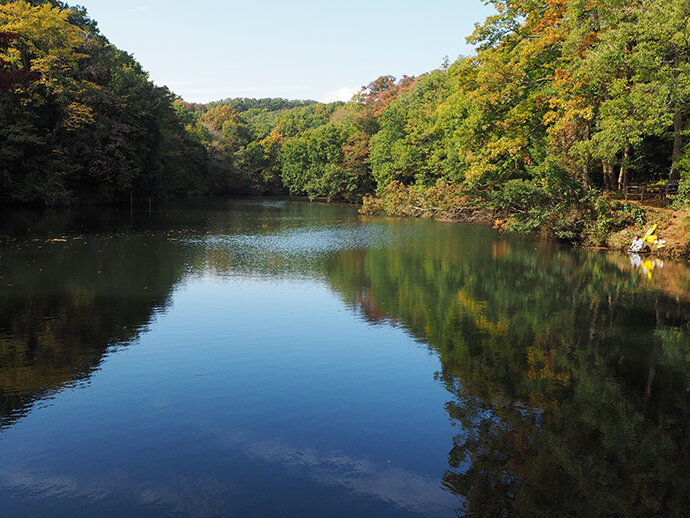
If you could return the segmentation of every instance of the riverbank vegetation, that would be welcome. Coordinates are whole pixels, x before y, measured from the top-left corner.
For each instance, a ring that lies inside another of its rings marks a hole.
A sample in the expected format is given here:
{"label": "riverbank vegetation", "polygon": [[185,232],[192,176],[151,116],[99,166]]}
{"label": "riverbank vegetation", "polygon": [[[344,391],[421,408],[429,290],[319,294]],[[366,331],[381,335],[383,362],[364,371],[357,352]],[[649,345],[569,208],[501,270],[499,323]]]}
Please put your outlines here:
{"label": "riverbank vegetation", "polygon": [[621,199],[629,183],[668,186],[674,209],[681,210],[689,201],[690,151],[685,139],[690,108],[690,3],[685,0],[608,1],[518,0],[507,2],[492,1],[497,13],[483,22],[468,39],[477,47],[476,55],[457,59],[418,77],[380,76],[345,104],[275,99],[230,99],[205,105],[185,103],[165,88],[155,86],[133,57],[111,45],[83,10],[55,2],[0,2],[0,201],[52,204],[110,202],[180,194],[289,194],[363,203],[363,212],[454,217],[488,215],[505,229],[539,232],[568,241],[605,245],[614,233],[651,224],[644,206]]}

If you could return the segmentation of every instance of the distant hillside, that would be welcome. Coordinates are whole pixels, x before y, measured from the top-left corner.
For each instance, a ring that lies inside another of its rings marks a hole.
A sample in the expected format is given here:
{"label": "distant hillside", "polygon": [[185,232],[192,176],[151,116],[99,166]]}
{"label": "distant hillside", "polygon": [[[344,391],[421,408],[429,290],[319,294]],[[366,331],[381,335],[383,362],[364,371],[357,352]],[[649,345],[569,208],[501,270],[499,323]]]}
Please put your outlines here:
{"label": "distant hillside", "polygon": [[254,109],[259,110],[276,111],[320,104],[316,101],[310,100],[290,100],[282,98],[263,98],[259,99],[249,98],[229,98],[223,100],[211,102],[206,104],[207,108],[229,105],[236,111],[240,113]]}

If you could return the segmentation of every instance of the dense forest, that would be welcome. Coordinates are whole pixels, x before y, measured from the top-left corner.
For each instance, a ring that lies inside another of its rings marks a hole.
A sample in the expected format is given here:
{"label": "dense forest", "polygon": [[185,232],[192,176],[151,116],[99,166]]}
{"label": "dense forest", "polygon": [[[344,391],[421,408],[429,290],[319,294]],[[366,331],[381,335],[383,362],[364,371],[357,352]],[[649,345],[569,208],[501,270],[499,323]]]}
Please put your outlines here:
{"label": "dense forest", "polygon": [[690,198],[688,182],[678,182],[690,173],[690,149],[685,141],[690,104],[690,1],[684,0],[517,0],[508,2],[491,0],[496,13],[480,24],[468,39],[478,51],[418,77],[381,76],[365,86],[350,102],[329,104],[281,99],[229,99],[205,105],[186,103],[164,87],[155,86],[132,56],[110,44],[84,10],[55,1],[0,2],[0,203],[84,204],[185,194],[288,194],[364,203],[364,211],[421,214],[480,207],[504,212],[506,229],[544,230],[564,240],[597,239],[618,228],[645,221],[643,210],[617,199],[628,184],[680,184],[674,207],[679,208]]}

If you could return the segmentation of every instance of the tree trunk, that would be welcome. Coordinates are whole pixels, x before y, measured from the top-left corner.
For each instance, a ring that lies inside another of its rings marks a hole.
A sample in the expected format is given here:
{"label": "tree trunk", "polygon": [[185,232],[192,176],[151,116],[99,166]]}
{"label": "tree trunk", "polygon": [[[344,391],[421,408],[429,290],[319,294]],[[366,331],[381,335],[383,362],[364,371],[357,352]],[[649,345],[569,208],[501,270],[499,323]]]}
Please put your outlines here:
{"label": "tree trunk", "polygon": [[609,167],[610,166],[606,162],[602,162],[602,166],[604,181],[604,186],[606,190],[611,190],[613,189],[613,185],[611,182]]}
{"label": "tree trunk", "polygon": [[618,190],[622,192],[628,184],[628,160],[630,153],[630,147],[626,145],[624,152],[619,173],[618,182]]}
{"label": "tree trunk", "polygon": [[616,178],[613,165],[609,162],[605,162],[603,165],[605,178],[605,182],[610,190],[616,190]]}
{"label": "tree trunk", "polygon": [[[585,161],[582,169],[583,179],[584,182],[588,189],[590,186],[590,166],[589,168],[590,163],[587,157],[585,157]],[[583,140],[590,140],[590,131],[589,124],[585,122],[583,134],[584,132]]]}
{"label": "tree trunk", "polygon": [[683,118],[681,111],[677,109],[674,115],[674,139],[672,163],[669,179],[670,182],[678,182],[680,178],[680,173],[678,169],[678,162],[681,156],[683,143],[682,140]]}

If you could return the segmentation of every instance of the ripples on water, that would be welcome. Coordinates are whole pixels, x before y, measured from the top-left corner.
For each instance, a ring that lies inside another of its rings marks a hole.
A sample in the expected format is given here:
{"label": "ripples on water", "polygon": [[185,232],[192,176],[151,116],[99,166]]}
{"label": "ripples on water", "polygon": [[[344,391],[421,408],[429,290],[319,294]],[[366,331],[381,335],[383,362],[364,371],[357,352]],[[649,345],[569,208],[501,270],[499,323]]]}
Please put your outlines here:
{"label": "ripples on water", "polygon": [[294,202],[246,200],[172,204],[149,213],[78,210],[12,213],[0,223],[0,505],[5,516],[268,516],[507,516],[685,516],[690,492],[687,474],[690,371],[688,311],[690,276],[684,263],[633,263],[623,255],[578,252],[547,243],[501,235],[483,227],[425,221],[361,218],[353,208]]}

